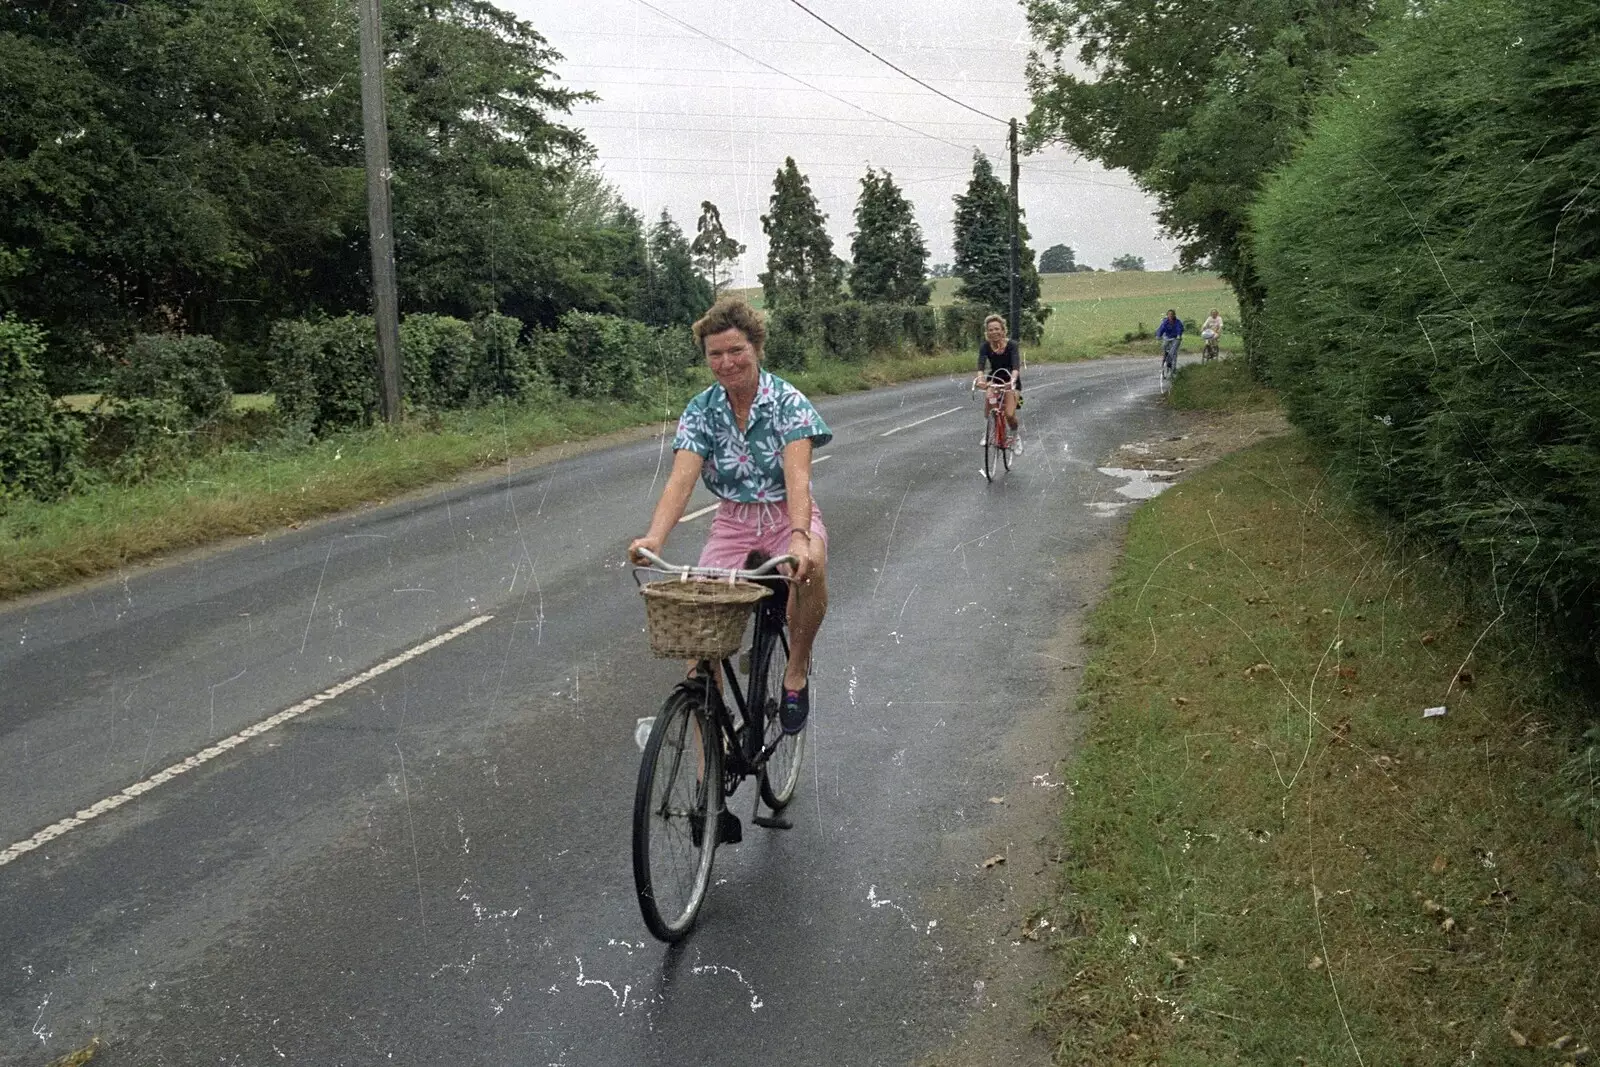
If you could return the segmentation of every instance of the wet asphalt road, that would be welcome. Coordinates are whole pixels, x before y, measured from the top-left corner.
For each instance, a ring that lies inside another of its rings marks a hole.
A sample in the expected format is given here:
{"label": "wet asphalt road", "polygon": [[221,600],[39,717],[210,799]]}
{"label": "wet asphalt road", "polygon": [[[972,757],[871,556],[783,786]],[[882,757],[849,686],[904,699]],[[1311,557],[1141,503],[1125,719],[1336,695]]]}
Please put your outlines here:
{"label": "wet asphalt road", "polygon": [[[284,709],[475,618],[492,618],[0,866],[0,1062],[41,1065],[99,1035],[101,1064],[724,1064],[907,1064],[945,1044],[971,1011],[973,946],[949,911],[950,890],[984,874],[956,842],[1006,815],[985,800],[1012,777],[996,741],[1023,715],[1051,715],[1056,666],[1040,650],[1086,599],[1065,562],[1120,533],[1119,482],[1094,469],[1116,445],[1167,432],[1151,359],[1032,368],[1027,379],[1026,451],[1015,469],[987,486],[980,472],[980,417],[962,382],[935,380],[819,403],[836,434],[815,477],[830,536],[832,609],[818,646],[811,750],[789,833],[746,828],[744,843],[718,850],[713,893],[690,940],[672,951],[650,940],[636,911],[628,850],[638,717],[652,714],[680,668],[647,656],[635,586],[617,562],[628,538],[643,529],[669,459],[660,439],[591,453],[501,479],[340,519],[0,613],[0,850]],[[667,555],[691,559],[704,538],[705,518],[680,526]],[[731,804],[747,817],[748,787]]]}

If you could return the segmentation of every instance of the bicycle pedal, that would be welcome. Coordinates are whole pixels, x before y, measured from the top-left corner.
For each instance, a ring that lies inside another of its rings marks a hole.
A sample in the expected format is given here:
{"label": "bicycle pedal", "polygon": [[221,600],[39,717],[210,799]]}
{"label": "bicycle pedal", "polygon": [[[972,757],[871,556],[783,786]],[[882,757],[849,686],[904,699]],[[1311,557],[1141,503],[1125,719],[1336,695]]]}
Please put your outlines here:
{"label": "bicycle pedal", "polygon": [[739,844],[742,840],[742,824],[739,818],[732,812],[725,809],[718,814],[718,838],[720,844]]}
{"label": "bicycle pedal", "polygon": [[757,825],[768,829],[787,830],[792,829],[794,824],[782,816],[776,813],[769,816],[755,815],[752,820]]}

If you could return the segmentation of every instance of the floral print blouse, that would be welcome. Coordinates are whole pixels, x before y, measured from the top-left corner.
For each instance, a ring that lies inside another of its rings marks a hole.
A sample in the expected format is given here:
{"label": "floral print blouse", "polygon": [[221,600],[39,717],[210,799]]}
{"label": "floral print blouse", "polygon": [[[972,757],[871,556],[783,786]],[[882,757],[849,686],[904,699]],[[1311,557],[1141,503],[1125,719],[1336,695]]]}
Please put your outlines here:
{"label": "floral print blouse", "polygon": [[791,384],[762,369],[745,431],[740,431],[724,386],[718,383],[691,399],[679,421],[673,444],[674,450],[688,450],[703,457],[702,479],[709,490],[719,498],[741,503],[770,503],[787,499],[781,455],[786,444],[808,437],[817,448],[832,440],[832,433],[809,400]]}

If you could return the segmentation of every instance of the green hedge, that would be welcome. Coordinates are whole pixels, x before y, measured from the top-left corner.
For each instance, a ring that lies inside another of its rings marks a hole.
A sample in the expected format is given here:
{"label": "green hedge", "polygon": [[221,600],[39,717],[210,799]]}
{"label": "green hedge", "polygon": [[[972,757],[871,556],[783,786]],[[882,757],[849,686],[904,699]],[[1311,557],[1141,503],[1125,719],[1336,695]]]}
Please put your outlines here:
{"label": "green hedge", "polygon": [[197,425],[214,419],[231,411],[233,393],[224,374],[226,355],[221,345],[205,335],[146,334],[136,336],[119,358],[105,392],[114,402],[161,401],[174,407],[172,414],[182,424]]}
{"label": "green hedge", "polygon": [[1600,181],[1600,6],[1575,0],[1439,0],[1421,17],[1394,21],[1374,55],[1354,63],[1339,95],[1322,105],[1308,142],[1266,190],[1253,216],[1253,243],[1268,295],[1262,324],[1274,354],[1270,370],[1295,420],[1333,458],[1333,466],[1360,494],[1419,536],[1455,554],[1489,598],[1533,623],[1592,685],[1600,679]]}
{"label": "green hedge", "polygon": [[46,390],[40,365],[46,351],[44,330],[10,316],[0,317],[0,504],[8,497],[27,495],[47,499],[70,491],[82,477],[84,442],[80,426],[59,409]]}
{"label": "green hedge", "polygon": [[940,308],[845,301],[808,310],[786,309],[769,312],[766,357],[769,365],[778,370],[804,368],[811,358],[824,358],[859,363],[874,358],[933,353],[940,347],[975,350],[982,336],[981,322],[986,313],[970,305],[954,305]]}
{"label": "green hedge", "polygon": [[371,317],[350,315],[331,319],[278,321],[271,329],[268,353],[268,374],[278,411],[286,420],[319,435],[332,430],[369,424],[378,409],[376,337]]}
{"label": "green hedge", "polygon": [[640,398],[653,385],[676,381],[701,358],[687,327],[653,327],[633,320],[595,313],[569,312],[560,319],[553,337],[541,343],[541,368],[554,383],[573,396],[632,400]]}

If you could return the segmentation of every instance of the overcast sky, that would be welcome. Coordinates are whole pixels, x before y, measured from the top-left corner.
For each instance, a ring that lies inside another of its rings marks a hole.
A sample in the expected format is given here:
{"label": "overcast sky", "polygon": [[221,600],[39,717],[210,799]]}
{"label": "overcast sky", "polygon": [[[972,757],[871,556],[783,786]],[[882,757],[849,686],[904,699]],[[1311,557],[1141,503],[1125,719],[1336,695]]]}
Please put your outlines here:
{"label": "overcast sky", "polygon": [[[748,246],[738,283],[753,285],[766,260],[759,218],[767,210],[774,173],[792,154],[828,215],[836,253],[847,259],[860,178],[868,166],[890,171],[915,207],[934,263],[952,260],[952,197],[966,188],[974,147],[985,150],[1004,181],[1006,127],[942,98],[861,51],[789,0],[499,0],[529,22],[566,58],[556,68],[569,87],[597,92],[600,101],[576,107],[573,122],[588,133],[607,178],[652,223],[664,206],[691,237],[704,199],[718,204],[727,231]],[[1022,6],[1014,0],[799,0],[812,11],[894,64],[971,107],[1001,119],[1025,118],[1028,105],[1024,74],[1029,42]],[[1151,202],[1126,177],[1059,148],[1023,159],[1020,196],[1036,253],[1058,242],[1070,245],[1082,261],[1102,268],[1122,252],[1143,255],[1150,269],[1166,269],[1176,260],[1174,245],[1160,234]]]}

